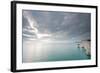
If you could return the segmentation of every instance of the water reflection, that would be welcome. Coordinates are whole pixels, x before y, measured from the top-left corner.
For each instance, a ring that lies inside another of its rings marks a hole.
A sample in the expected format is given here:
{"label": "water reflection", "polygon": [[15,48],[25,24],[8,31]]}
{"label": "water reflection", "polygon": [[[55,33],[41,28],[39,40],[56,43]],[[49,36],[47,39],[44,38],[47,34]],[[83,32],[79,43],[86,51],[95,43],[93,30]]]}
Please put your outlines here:
{"label": "water reflection", "polygon": [[79,60],[88,59],[87,55],[85,54],[84,50],[77,48],[75,43],[69,43],[65,42],[61,43],[57,42],[59,43],[55,42],[55,43],[49,40],[25,40],[23,43],[23,57],[22,61],[25,63],[32,62],[41,62],[50,61],[54,61],[69,60]]}

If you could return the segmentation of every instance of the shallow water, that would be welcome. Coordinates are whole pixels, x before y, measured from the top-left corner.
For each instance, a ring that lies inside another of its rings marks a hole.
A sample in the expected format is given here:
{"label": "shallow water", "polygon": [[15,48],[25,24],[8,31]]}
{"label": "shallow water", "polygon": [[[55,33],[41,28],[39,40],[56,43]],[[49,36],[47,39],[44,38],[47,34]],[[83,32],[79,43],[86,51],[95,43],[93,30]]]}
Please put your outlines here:
{"label": "shallow water", "polygon": [[24,41],[23,44],[22,56],[22,60],[24,63],[33,62],[40,62],[55,61],[63,61],[67,60],[65,61],[70,60],[82,60],[89,59],[89,58],[86,54],[84,49],[80,48],[77,48],[77,44],[75,43],[68,43],[62,42],[64,43],[59,43],[55,42],[57,43],[50,42],[36,41]]}

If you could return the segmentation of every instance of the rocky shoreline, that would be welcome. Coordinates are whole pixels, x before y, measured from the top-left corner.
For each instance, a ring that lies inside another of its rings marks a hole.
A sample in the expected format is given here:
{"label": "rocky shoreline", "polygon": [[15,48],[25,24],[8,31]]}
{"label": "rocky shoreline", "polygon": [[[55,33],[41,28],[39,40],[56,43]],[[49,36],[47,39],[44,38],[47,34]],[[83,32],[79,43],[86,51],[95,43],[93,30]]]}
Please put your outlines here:
{"label": "rocky shoreline", "polygon": [[87,56],[91,56],[91,41],[89,40],[84,40],[78,43],[78,48],[80,48],[84,49]]}

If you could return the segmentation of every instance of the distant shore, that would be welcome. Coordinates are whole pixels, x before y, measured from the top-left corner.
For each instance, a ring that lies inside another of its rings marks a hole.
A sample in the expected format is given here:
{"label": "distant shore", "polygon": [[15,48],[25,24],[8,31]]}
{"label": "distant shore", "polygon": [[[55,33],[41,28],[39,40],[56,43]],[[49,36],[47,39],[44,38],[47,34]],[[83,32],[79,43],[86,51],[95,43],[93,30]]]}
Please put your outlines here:
{"label": "distant shore", "polygon": [[89,40],[85,40],[81,41],[78,45],[78,48],[80,48],[84,49],[87,56],[91,56],[91,41]]}

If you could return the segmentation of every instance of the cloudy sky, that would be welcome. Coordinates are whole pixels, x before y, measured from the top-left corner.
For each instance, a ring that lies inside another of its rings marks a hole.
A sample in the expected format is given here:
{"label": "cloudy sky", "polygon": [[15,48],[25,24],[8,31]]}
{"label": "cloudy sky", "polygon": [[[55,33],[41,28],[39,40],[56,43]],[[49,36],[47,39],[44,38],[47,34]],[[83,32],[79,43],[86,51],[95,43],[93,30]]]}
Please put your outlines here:
{"label": "cloudy sky", "polygon": [[91,32],[90,34],[91,20],[90,22],[91,17],[90,13],[83,13],[67,12],[63,12],[49,11],[45,11],[29,10],[23,10],[22,13],[22,25],[23,39],[36,39],[45,38],[49,38],[53,40],[66,41],[64,40],[74,41],[78,41],[83,40],[90,39]]}

